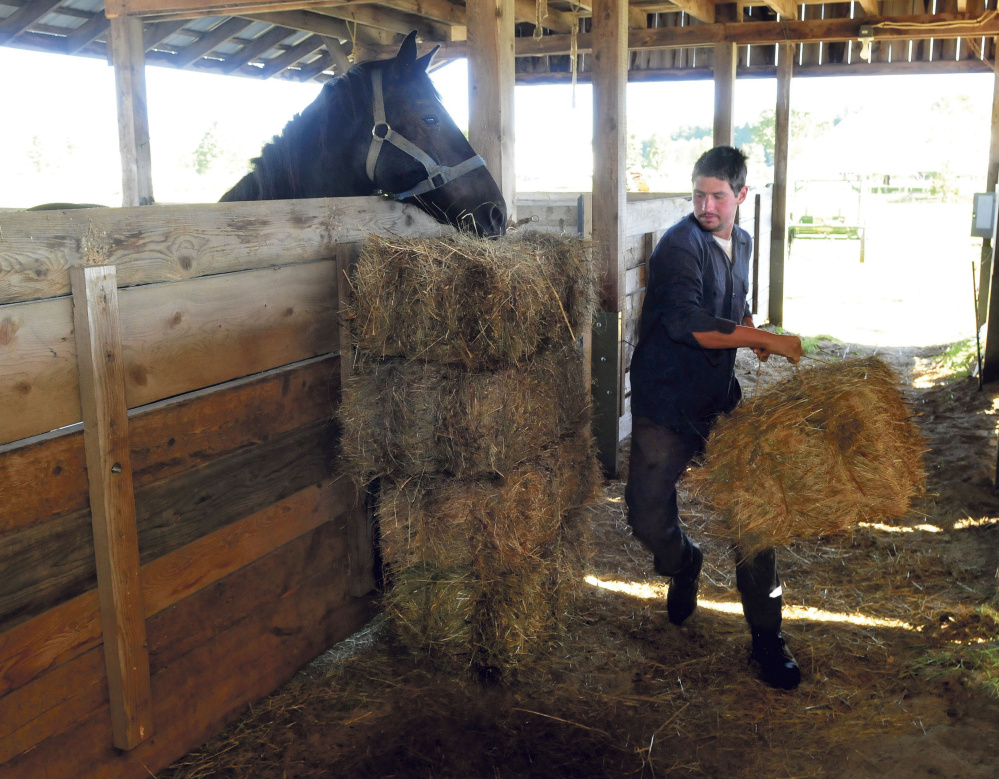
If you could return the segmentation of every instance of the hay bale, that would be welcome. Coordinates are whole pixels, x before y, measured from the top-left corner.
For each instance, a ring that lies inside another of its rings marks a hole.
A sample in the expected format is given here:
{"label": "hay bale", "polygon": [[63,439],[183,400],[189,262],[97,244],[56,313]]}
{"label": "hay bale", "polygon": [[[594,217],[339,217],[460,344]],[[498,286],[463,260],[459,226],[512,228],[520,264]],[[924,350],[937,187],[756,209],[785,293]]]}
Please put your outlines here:
{"label": "hay bale", "polygon": [[476,371],[520,363],[541,350],[564,347],[590,326],[596,287],[588,243],[577,237],[530,231],[487,242],[461,234],[436,239],[368,237],[351,278],[353,301],[347,313],[356,347],[374,355],[459,364]]}
{"label": "hay bale", "polygon": [[709,436],[702,466],[689,474],[689,483],[725,520],[724,534],[748,552],[801,539],[841,532],[860,522],[899,518],[907,512],[911,499],[923,493],[925,478],[923,456],[926,446],[898,389],[899,377],[879,359],[868,357],[806,369],[751,398],[726,417],[720,418]]}
{"label": "hay bale", "polygon": [[477,575],[488,578],[530,559],[539,559],[561,535],[568,513],[593,500],[601,480],[589,429],[585,429],[538,455],[535,459],[496,479],[459,480],[444,476],[402,479],[384,478],[377,506],[383,560],[390,571],[428,564],[439,569],[474,569]]}
{"label": "hay bale", "polygon": [[359,362],[355,373],[345,384],[339,413],[343,428],[343,454],[356,477],[361,483],[382,475],[448,474],[463,479],[507,474],[522,463],[536,457],[538,451],[590,424],[589,394],[584,384],[581,350],[574,344],[534,356],[527,363],[490,372],[469,373],[459,366],[403,360],[370,360]]}

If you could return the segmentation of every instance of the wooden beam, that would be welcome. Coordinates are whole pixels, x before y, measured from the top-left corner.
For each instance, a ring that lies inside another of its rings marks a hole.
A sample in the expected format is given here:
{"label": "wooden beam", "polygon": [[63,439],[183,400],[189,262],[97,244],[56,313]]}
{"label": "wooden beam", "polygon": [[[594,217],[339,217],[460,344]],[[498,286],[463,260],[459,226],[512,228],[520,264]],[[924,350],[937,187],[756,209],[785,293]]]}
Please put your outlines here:
{"label": "wooden beam", "polygon": [[199,40],[183,48],[171,59],[171,63],[178,68],[185,68],[193,64],[212,51],[218,46],[253,24],[252,20],[234,17],[226,20],[209,32],[204,33]]}
{"label": "wooden beam", "polygon": [[330,6],[321,9],[321,15],[344,20],[368,27],[404,35],[415,29],[420,37],[425,40],[442,41],[447,38],[447,27],[436,22],[416,15],[394,9],[375,6],[360,6],[351,4],[342,6]]}
{"label": "wooden beam", "polygon": [[[867,16],[878,16],[880,13],[879,4],[879,0],[858,0],[858,3],[861,7]],[[965,12],[965,8],[960,8],[961,12]]]}
{"label": "wooden beam", "polygon": [[109,20],[102,14],[97,14],[66,36],[63,53],[70,55],[75,54],[107,31],[110,26]]}
{"label": "wooden beam", "polygon": [[607,476],[617,476],[619,464],[618,455],[619,423],[623,404],[622,325],[626,289],[624,251],[627,230],[626,175],[627,112],[626,97],[628,62],[628,20],[626,0],[596,0],[593,5],[593,25],[596,35],[593,57],[593,135],[602,142],[594,145],[592,236],[600,286],[600,313],[594,325],[600,326],[593,339],[594,421],[599,457]]}
{"label": "wooden beam", "polygon": [[250,13],[324,6],[329,4],[329,0],[140,0],[105,0],[105,13],[108,18],[135,16],[143,18],[173,16],[181,16],[185,18],[193,18],[209,16],[244,15]]}
{"label": "wooden beam", "polygon": [[[714,89],[714,113],[713,146],[732,146],[734,137],[733,120],[734,111],[736,71],[738,60],[736,44],[726,42],[713,45]],[[736,10],[735,5],[726,3],[716,10],[720,21],[729,22],[734,20]]]}
{"label": "wooden beam", "polygon": [[[318,58],[307,64],[300,66],[297,73],[293,76],[295,80],[305,82],[315,78],[326,71],[331,71],[334,75],[338,75],[334,61],[328,52],[321,52]],[[285,72],[285,76],[292,77],[291,72]]]}
{"label": "wooden beam", "polygon": [[[994,261],[996,240],[983,239],[982,245],[979,280],[978,323],[988,323],[986,335],[983,369],[983,380],[990,381],[999,375],[999,290],[995,285],[995,272]],[[999,72],[993,80],[993,101],[991,119],[991,129],[987,165],[986,192],[995,192],[999,181]]]}
{"label": "wooden beam", "polygon": [[[148,52],[157,44],[184,27],[188,20],[179,19],[181,20],[171,20],[153,23],[145,27],[143,33],[143,40],[144,50]],[[193,38],[196,33],[191,33]]]}
{"label": "wooden beam", "polygon": [[224,65],[219,69],[221,73],[228,75],[235,72],[295,33],[295,31],[281,26],[274,26],[246,44],[243,48],[226,59]]}
{"label": "wooden beam", "polygon": [[318,49],[324,46],[324,41],[320,35],[311,35],[278,56],[265,61],[261,76],[265,79],[270,78],[296,63]]}
{"label": "wooden beam", "polygon": [[336,37],[331,37],[323,36],[323,41],[327,50],[333,62],[336,75],[341,75],[347,72],[351,68],[351,63],[348,57],[348,53],[345,48]]}
{"label": "wooden beam", "polygon": [[677,0],[675,7],[701,22],[708,24],[712,24],[716,22],[715,9],[715,4],[709,0]]}
{"label": "wooden beam", "polygon": [[[542,27],[564,33],[571,32],[573,25],[578,22],[572,13],[560,11],[549,5],[548,15],[542,22]],[[536,0],[513,0],[514,4],[513,13],[516,21],[535,24],[537,20]],[[472,0],[473,5],[481,0]],[[468,3],[466,3],[466,12],[467,14]]]}
{"label": "wooden beam", "polygon": [[122,163],[123,207],[153,204],[153,193],[145,76],[145,50],[143,40],[142,21],[138,19],[116,19],[111,22],[110,43],[115,72],[120,150]]}
{"label": "wooden beam", "polygon": [[792,81],[794,54],[794,44],[782,44],[778,54],[777,87],[777,100],[775,114],[775,150],[774,181],[772,199],[769,303],[768,317],[770,324],[780,327],[783,323],[784,267],[787,233],[786,222],[787,184],[787,170],[789,151],[790,90]]}
{"label": "wooden beam", "polygon": [[505,200],[509,219],[516,219],[516,185],[514,161],[514,86],[515,82],[514,37],[514,11],[513,0],[477,0],[467,7],[467,15],[469,38],[476,44],[468,49],[469,93],[469,139],[476,152],[483,157],[490,172],[497,182]]}
{"label": "wooden beam", "polygon": [[446,0],[380,0],[375,4],[404,11],[451,25],[465,26],[466,22],[466,13],[465,9]]}
{"label": "wooden beam", "polygon": [[59,4],[62,0],[32,0],[22,6],[0,22],[0,46],[16,37]]}
{"label": "wooden beam", "polygon": [[792,20],[798,18],[796,4],[793,0],[763,0],[764,4],[780,16],[782,20]]}
{"label": "wooden beam", "polygon": [[345,20],[310,11],[294,10],[277,12],[248,14],[246,18],[269,23],[296,30],[304,31],[344,40],[355,40],[366,45],[387,45],[393,42],[394,34],[364,26],[349,27]]}
{"label": "wooden beam", "polygon": [[[861,23],[875,25],[875,41],[901,41],[924,38],[949,38],[981,36],[993,37],[999,35],[999,16],[982,21],[959,14],[937,14],[899,17],[865,17],[861,19],[843,18],[780,22],[719,23],[703,25],[664,27],[630,31],[628,45],[630,50],[683,48],[707,46],[725,42],[734,43],[740,46],[823,41],[850,41],[858,38]],[[570,53],[570,35],[549,35],[538,41],[529,36],[516,39],[517,56],[540,56]],[[580,33],[577,41],[578,53],[590,53],[593,49],[593,33]],[[902,26],[879,27],[885,23]],[[945,21],[949,26],[934,26]]]}
{"label": "wooden beam", "polygon": [[114,746],[129,751],[153,734],[152,709],[144,611],[139,573],[139,557],[125,395],[124,368],[118,312],[116,270],[113,266],[74,268],[71,273],[77,353],[80,367],[80,389],[95,552],[105,660],[109,689]]}

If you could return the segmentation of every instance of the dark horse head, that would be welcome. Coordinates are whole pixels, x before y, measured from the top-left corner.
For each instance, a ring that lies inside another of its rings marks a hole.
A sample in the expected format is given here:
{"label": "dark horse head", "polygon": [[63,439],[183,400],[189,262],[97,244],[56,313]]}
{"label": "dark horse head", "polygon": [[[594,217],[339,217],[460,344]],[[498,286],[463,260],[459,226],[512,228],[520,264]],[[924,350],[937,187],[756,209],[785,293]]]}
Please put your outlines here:
{"label": "dark horse head", "polygon": [[415,203],[439,221],[488,237],[505,232],[506,206],[497,184],[443,106],[427,72],[434,51],[417,59],[415,32],[406,37],[396,58],[359,64],[326,84],[317,99],[287,124],[281,135],[265,146],[250,172],[220,200],[233,201],[374,195],[379,194]]}

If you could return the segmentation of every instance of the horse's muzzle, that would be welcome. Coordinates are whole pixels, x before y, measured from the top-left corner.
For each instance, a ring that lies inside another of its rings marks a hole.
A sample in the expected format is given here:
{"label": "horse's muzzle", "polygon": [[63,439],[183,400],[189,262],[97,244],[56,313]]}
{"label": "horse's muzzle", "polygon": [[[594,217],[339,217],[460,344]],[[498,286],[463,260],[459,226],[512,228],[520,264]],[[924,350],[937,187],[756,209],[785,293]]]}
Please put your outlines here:
{"label": "horse's muzzle", "polygon": [[506,231],[506,211],[505,207],[490,203],[479,205],[473,212],[475,231],[480,237],[494,237],[504,235]]}

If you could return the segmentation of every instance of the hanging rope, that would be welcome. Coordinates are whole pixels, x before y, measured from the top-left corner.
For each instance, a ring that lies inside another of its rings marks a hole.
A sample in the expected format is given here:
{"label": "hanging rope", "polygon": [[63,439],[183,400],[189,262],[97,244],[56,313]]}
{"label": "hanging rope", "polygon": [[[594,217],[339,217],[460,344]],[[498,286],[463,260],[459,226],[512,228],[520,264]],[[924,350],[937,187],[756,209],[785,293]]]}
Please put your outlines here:
{"label": "hanging rope", "polygon": [[351,28],[351,20],[345,20],[345,25],[350,36],[351,46],[351,60],[355,63],[357,62],[356,49],[356,45],[357,23],[355,18],[353,21],[353,28]]}
{"label": "hanging rope", "polygon": [[536,22],[533,36],[535,40],[540,40],[543,36],[542,22],[548,17],[548,0],[536,0]]}

